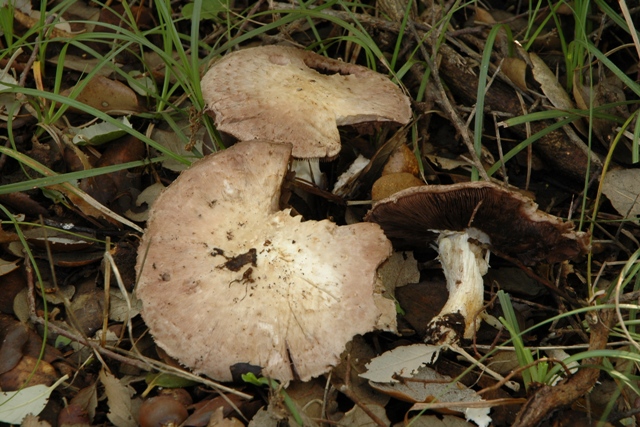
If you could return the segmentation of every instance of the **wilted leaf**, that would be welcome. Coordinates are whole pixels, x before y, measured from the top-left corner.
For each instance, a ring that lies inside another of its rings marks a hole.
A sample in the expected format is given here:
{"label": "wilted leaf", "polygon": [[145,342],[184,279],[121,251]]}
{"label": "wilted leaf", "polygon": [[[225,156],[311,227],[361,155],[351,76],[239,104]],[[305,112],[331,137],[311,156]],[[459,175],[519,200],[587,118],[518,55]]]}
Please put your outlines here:
{"label": "wilted leaf", "polygon": [[122,294],[119,289],[111,288],[110,293],[109,319],[119,322],[126,322],[140,313],[140,310],[142,305],[141,301],[136,298],[134,293],[127,295],[129,302],[127,300]]}
{"label": "wilted leaf", "polygon": [[223,413],[225,408],[219,407],[214,413],[211,417],[207,426],[210,427],[244,427],[244,424],[236,418],[225,418]]}
{"label": "wilted leaf", "polygon": [[534,53],[529,53],[530,58],[533,66],[533,75],[535,79],[541,86],[542,91],[556,108],[563,110],[574,108],[573,103],[553,72],[549,68],[543,60],[539,56]]}
{"label": "wilted leaf", "polygon": [[148,219],[149,208],[161,192],[165,187],[160,183],[154,183],[143,190],[138,196],[135,203],[137,207],[142,207],[143,204],[146,204],[146,209],[140,212],[133,212],[132,210],[128,210],[125,214],[128,218],[134,221],[144,222]]}
{"label": "wilted leaf", "polygon": [[6,275],[7,274],[17,269],[18,268],[18,264],[20,260],[8,261],[5,260],[0,258],[0,276]]}
{"label": "wilted leaf", "polygon": [[371,191],[371,196],[372,200],[376,201],[384,199],[398,192],[411,187],[415,187],[424,185],[424,182],[412,174],[404,172],[405,173],[393,173],[384,175],[374,182]]}
{"label": "wilted leaf", "polygon": [[105,391],[108,401],[109,411],[107,415],[108,419],[117,427],[136,427],[138,423],[136,415],[138,404],[136,401],[135,405],[131,398],[135,392],[131,387],[125,385],[112,374],[103,369],[100,372],[100,380],[105,387]]}
{"label": "wilted leaf", "polygon": [[[461,383],[453,381],[449,376],[441,375],[431,368],[423,366],[412,376],[410,381],[377,383],[371,383],[372,387],[381,392],[385,393],[402,400],[416,403],[412,409],[419,410],[426,407],[422,402],[454,403],[465,402],[482,402],[481,397]],[[492,419],[488,416],[490,407],[475,408],[460,406],[452,406],[447,409],[464,413],[467,420],[471,420],[482,427],[488,426]]]}
{"label": "wilted leaf", "polygon": [[80,390],[72,399],[69,403],[75,405],[85,411],[90,420],[93,420],[95,416],[95,413],[98,402],[97,393],[97,383],[93,383],[93,384]]}
{"label": "wilted leaf", "polygon": [[[94,76],[86,85],[77,96],[76,100],[99,110],[112,113],[117,112],[121,114],[129,114],[140,110],[136,93],[129,87],[118,81],[109,79],[103,76]],[[72,88],[61,92],[61,95],[68,96],[72,93]]]}
{"label": "wilted leaf", "polygon": [[38,415],[45,407],[53,390],[69,377],[65,375],[49,387],[42,385],[27,387],[21,390],[12,392],[0,392],[0,422],[12,424],[20,424],[23,419],[29,414]]}
{"label": "wilted leaf", "polygon": [[10,370],[0,375],[0,389],[8,391],[16,391],[28,385],[43,385],[47,387],[54,383],[58,374],[53,366],[49,363],[34,356],[25,354],[16,365]]}
{"label": "wilted leaf", "polygon": [[[170,151],[187,158],[194,158],[194,154],[190,151],[185,150],[186,142],[181,139],[173,130],[169,131],[155,128],[153,131],[151,138]],[[170,158],[162,162],[163,167],[176,172],[180,172],[188,167],[186,165],[171,158]],[[202,152],[203,144],[202,136],[204,135],[204,129],[201,129],[196,136],[195,150]],[[176,124],[183,127],[188,126],[187,122],[180,122]]]}
{"label": "wilted leaf", "polygon": [[417,261],[414,257],[412,252],[394,252],[390,258],[379,268],[378,273],[382,280],[385,287],[388,291],[393,292],[397,287],[404,286],[410,283],[418,283],[420,279],[420,273],[418,269]]}
{"label": "wilted leaf", "polygon": [[28,340],[28,329],[24,324],[15,320],[12,316],[0,314],[0,374],[10,371],[18,364],[23,355],[23,348],[26,344]]}
{"label": "wilted leaf", "polygon": [[630,218],[640,215],[640,169],[619,169],[610,171],[605,175],[602,190],[604,194],[611,202],[613,206],[619,214],[626,218]]}
{"label": "wilted leaf", "polygon": [[46,421],[41,421],[38,416],[32,415],[31,414],[26,416],[23,420],[21,424],[21,427],[51,427],[51,424]]}
{"label": "wilted leaf", "polygon": [[518,87],[524,91],[527,91],[528,89],[526,82],[526,72],[527,66],[525,61],[519,58],[508,57],[503,59],[502,67],[501,67],[504,74]]}
{"label": "wilted leaf", "polygon": [[[533,75],[535,79],[540,85],[543,92],[554,106],[560,110],[569,110],[575,108],[571,99],[563,87],[559,82],[556,76],[539,56],[532,52],[529,55],[533,68]],[[579,131],[585,136],[586,130],[582,121],[576,120],[574,123]]]}
{"label": "wilted leaf", "polygon": [[433,363],[437,360],[441,346],[436,346],[424,344],[413,344],[415,345],[402,346],[387,352],[371,360],[367,367],[368,371],[359,375],[374,382],[399,382],[393,377],[397,375],[408,377],[419,368],[423,365]]}
{"label": "wilted leaf", "polygon": [[[87,58],[78,56],[71,54],[64,55],[64,65],[65,69],[73,70],[85,73],[95,70],[99,65],[100,67],[95,75],[106,76],[113,74],[116,68],[119,68],[120,64],[115,64],[111,62],[106,63],[102,60],[97,58]],[[47,60],[47,62],[57,65],[61,59],[58,55]]]}
{"label": "wilted leaf", "polygon": [[[340,420],[339,424],[341,425],[359,427],[375,427],[380,425],[375,421],[359,406],[355,405],[352,409],[345,413],[345,416]],[[366,405],[367,409],[387,425],[391,423],[390,422],[386,415],[386,412],[384,407],[377,405],[370,404]]]}
{"label": "wilted leaf", "polygon": [[[593,86],[585,86],[574,76],[573,94],[579,108],[587,110],[591,108],[597,108],[609,104],[613,106],[601,112],[609,115],[618,117],[622,120],[629,118],[629,111],[627,105],[625,105],[626,97],[622,82],[614,76],[609,78],[605,79]],[[595,133],[603,143],[609,144],[611,136],[618,124],[613,120],[593,117],[591,124]]]}
{"label": "wilted leaf", "polygon": [[[439,417],[435,415],[424,415],[411,419],[411,426],[414,427],[470,427],[474,425],[458,417],[450,415],[446,415]],[[394,424],[394,427],[404,427],[405,423]]]}

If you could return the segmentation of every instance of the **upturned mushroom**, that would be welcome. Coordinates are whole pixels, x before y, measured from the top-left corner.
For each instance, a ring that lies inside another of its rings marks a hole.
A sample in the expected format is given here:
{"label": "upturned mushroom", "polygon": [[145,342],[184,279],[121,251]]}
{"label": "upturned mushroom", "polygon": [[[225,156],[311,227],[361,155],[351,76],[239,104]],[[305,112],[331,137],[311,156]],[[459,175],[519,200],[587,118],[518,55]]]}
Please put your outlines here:
{"label": "upturned mushroom", "polygon": [[[391,245],[378,225],[369,222],[340,227],[329,221],[304,221],[279,208],[280,191],[291,153],[291,145],[255,141],[239,143],[226,150],[197,161],[171,184],[154,203],[140,247],[137,266],[138,277],[137,294],[143,303],[143,317],[158,345],[170,355],[194,371],[222,381],[231,381],[231,367],[242,363],[261,367],[263,375],[287,382],[295,378],[306,380],[324,373],[337,363],[346,343],[354,336],[374,330],[381,315],[374,289],[377,267],[391,254]],[[393,301],[385,299],[384,306],[393,311]]]}
{"label": "upturned mushroom", "polygon": [[234,136],[240,141],[261,140],[293,144],[292,156],[296,159],[311,159],[311,179],[320,173],[317,159],[332,160],[339,154],[341,147],[338,126],[377,122],[394,122],[405,125],[411,118],[410,99],[385,76],[364,67],[324,57],[313,52],[285,46],[263,46],[241,50],[225,56],[213,65],[203,78],[201,84],[204,100],[218,130]]}
{"label": "upturned mushroom", "polygon": [[449,293],[449,299],[439,314],[429,323],[426,341],[436,344],[451,344],[462,338],[471,338],[481,322],[474,320],[483,307],[483,277],[488,267],[486,248],[492,248],[499,253],[515,258],[527,266],[540,262],[554,263],[574,258],[587,252],[589,236],[585,233],[574,231],[572,224],[537,209],[537,204],[520,194],[488,182],[471,182],[451,185],[438,185],[415,187],[404,190],[376,203],[367,215],[366,220],[379,224],[394,244],[424,246],[429,242],[437,241],[439,254]]}

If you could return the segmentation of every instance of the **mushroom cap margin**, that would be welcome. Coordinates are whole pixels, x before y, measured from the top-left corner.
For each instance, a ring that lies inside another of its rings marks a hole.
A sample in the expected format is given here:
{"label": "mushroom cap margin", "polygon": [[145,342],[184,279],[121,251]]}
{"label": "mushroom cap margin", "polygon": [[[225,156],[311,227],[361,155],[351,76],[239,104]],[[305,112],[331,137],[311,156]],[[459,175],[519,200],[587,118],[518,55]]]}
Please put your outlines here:
{"label": "mushroom cap margin", "polygon": [[559,218],[539,210],[537,204],[529,198],[490,182],[469,182],[449,185],[428,185],[406,189],[376,203],[364,219],[379,224],[389,239],[396,244],[420,247],[437,238],[436,230],[462,231],[470,226],[479,229],[489,236],[492,248],[501,253],[517,258],[526,265],[532,265],[538,262],[554,263],[574,258],[589,251],[589,234],[582,232],[575,232],[572,222],[564,222]]}

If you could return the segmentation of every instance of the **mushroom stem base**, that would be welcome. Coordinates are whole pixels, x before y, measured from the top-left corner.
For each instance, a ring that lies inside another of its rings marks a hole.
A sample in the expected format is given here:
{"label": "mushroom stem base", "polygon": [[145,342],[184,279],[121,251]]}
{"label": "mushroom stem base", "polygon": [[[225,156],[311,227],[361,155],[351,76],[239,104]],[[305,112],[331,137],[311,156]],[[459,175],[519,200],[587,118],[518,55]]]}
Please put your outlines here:
{"label": "mushroom stem base", "polygon": [[479,246],[469,241],[470,235],[466,232],[445,232],[441,234],[438,240],[440,258],[449,293],[449,298],[439,314],[429,322],[425,341],[438,345],[454,343],[461,338],[471,338],[480,324],[480,318],[474,321],[483,307],[483,281],[482,277],[487,271],[488,265]]}

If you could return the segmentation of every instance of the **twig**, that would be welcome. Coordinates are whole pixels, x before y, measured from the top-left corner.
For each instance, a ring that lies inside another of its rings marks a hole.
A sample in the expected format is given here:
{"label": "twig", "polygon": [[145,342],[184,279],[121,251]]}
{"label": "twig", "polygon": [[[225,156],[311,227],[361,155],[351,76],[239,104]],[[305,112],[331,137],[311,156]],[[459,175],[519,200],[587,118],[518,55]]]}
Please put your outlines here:
{"label": "twig", "polygon": [[[33,50],[21,74],[19,82],[19,87],[24,87],[26,82],[27,76],[31,68],[37,57],[41,43],[41,39],[44,32],[39,34],[36,38]],[[55,18],[55,15],[51,14],[45,19],[44,24],[45,27],[51,24]]]}

